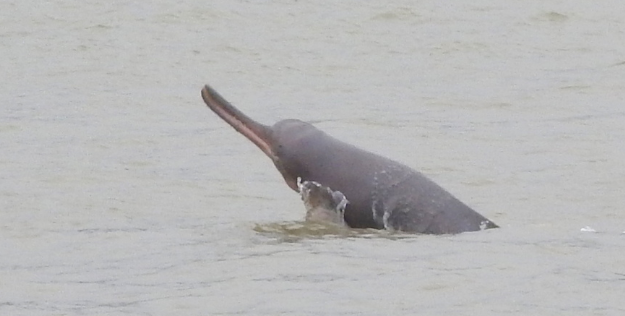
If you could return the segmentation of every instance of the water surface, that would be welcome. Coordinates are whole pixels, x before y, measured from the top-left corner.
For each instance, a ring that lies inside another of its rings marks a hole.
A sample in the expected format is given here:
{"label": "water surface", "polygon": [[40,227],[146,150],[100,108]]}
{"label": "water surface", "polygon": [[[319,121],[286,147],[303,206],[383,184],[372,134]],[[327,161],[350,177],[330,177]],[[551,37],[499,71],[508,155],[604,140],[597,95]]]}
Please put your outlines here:
{"label": "water surface", "polygon": [[[619,1],[474,1],[465,4],[436,1],[339,2],[309,3],[302,1],[3,1],[0,5],[0,70],[0,281],[0,315],[471,315],[619,315],[625,311],[624,199],[625,71],[625,5]],[[322,232],[301,222],[305,212],[298,195],[289,190],[267,157],[205,107],[199,93],[206,82],[255,119],[271,124],[282,118],[306,119],[336,137],[397,160],[423,172],[472,207],[500,225],[502,229],[451,236],[397,235],[374,231]],[[581,232],[586,225],[596,232]]]}

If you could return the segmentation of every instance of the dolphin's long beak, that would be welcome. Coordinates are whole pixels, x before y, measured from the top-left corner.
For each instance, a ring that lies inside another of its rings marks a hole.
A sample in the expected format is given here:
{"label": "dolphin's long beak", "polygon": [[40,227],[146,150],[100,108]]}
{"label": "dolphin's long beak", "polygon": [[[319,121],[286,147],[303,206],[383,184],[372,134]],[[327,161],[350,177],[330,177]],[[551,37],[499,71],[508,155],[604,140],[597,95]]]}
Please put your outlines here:
{"label": "dolphin's long beak", "polygon": [[205,85],[201,92],[202,97],[207,106],[220,117],[235,129],[246,137],[262,150],[274,163],[278,159],[272,149],[271,142],[271,130],[269,127],[259,123],[250,118],[240,111],[227,101],[208,85]]}

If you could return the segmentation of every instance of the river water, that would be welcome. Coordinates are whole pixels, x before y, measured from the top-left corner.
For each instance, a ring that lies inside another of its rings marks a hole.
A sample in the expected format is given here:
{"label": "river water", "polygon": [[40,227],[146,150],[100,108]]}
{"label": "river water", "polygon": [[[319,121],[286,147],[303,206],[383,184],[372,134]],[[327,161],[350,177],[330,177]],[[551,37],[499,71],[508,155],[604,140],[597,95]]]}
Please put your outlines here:
{"label": "river water", "polygon": [[[0,9],[0,315],[622,315],[625,311],[625,165],[625,1],[550,1],[323,1],[31,1],[3,0]],[[251,117],[269,124],[285,118],[304,119],[342,140],[395,159],[423,172],[473,208],[500,225],[501,229],[447,236],[419,236],[370,231],[327,233],[302,224],[305,210],[297,194],[289,190],[270,161],[256,147],[209,111],[200,99],[200,88],[207,82]]]}

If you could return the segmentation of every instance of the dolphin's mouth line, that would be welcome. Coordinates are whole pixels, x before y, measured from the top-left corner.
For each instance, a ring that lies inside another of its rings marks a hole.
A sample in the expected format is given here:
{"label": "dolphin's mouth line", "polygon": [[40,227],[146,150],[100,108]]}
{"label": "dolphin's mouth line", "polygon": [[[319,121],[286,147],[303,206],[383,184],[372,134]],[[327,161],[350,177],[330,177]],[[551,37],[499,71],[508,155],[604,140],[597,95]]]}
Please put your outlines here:
{"label": "dolphin's mouth line", "polygon": [[272,161],[283,177],[289,187],[298,192],[296,180],[286,172],[280,159],[273,149],[272,142],[272,131],[270,127],[259,123],[249,117],[239,110],[226,100],[213,89],[209,86],[205,85],[201,92],[202,97],[207,106],[220,117],[264,152]]}
{"label": "dolphin's mouth line", "polygon": [[253,120],[244,114],[226,100],[213,89],[206,84],[201,93],[203,99],[207,106],[220,117],[235,129],[247,138],[263,151],[275,163],[278,159],[274,152],[270,143],[271,132],[270,128]]}

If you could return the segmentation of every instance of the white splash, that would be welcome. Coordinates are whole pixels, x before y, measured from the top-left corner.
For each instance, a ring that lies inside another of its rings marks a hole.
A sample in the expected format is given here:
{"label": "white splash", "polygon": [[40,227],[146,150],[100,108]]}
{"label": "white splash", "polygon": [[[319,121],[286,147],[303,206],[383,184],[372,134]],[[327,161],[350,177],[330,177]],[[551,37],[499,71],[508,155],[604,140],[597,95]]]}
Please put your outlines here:
{"label": "white splash", "polygon": [[581,232],[589,232],[594,233],[597,231],[589,226],[586,226],[580,229]]}
{"label": "white splash", "polygon": [[484,230],[488,228],[488,224],[491,222],[489,220],[485,220],[480,223],[480,230]]}

